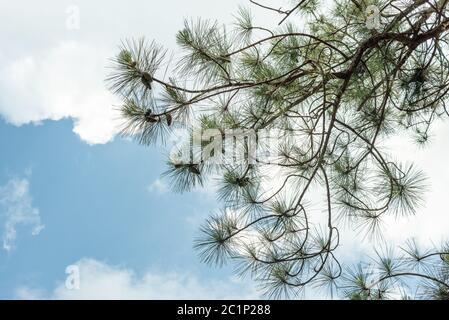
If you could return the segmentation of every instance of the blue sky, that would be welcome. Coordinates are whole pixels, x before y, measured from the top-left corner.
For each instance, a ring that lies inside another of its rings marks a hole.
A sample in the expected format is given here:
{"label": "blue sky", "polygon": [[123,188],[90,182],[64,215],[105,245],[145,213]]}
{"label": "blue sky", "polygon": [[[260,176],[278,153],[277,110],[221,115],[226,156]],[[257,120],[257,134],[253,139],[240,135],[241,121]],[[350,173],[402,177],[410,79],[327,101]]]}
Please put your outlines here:
{"label": "blue sky", "polygon": [[89,146],[73,134],[71,121],[46,122],[41,125],[29,125],[18,128],[0,121],[0,146],[2,153],[0,160],[0,186],[13,179],[25,179],[29,181],[33,207],[38,208],[45,228],[36,236],[31,236],[29,227],[19,225],[17,229],[18,235],[14,250],[0,252],[0,298],[12,298],[16,296],[18,288],[25,286],[32,289],[51,291],[57,283],[65,279],[65,268],[85,256],[111,265],[131,269],[139,275],[151,271],[157,274],[167,272],[184,273],[199,277],[204,281],[208,279],[226,279],[232,274],[226,268],[217,270],[200,264],[192,248],[192,241],[198,228],[197,222],[216,207],[213,196],[202,192],[185,195],[173,194],[163,188],[150,187],[164,169],[163,152],[157,148],[144,148],[132,142],[118,139],[105,145]]}
{"label": "blue sky", "polygon": [[[122,39],[144,35],[173,50],[175,34],[182,26],[184,18],[201,16],[229,23],[239,4],[247,4],[246,0],[212,1],[202,0],[132,1],[122,2],[76,0],[68,1],[46,0],[31,3],[24,0],[8,2],[2,0],[0,16],[0,35],[5,44],[0,49],[0,202],[0,236],[11,247],[0,249],[0,298],[216,298],[255,298],[259,296],[250,280],[237,280],[229,267],[216,269],[201,264],[192,248],[194,237],[202,220],[218,208],[213,194],[206,189],[183,195],[170,193],[160,175],[165,169],[165,151],[159,147],[144,147],[117,137],[117,116],[114,110],[119,101],[106,90],[104,80],[108,72],[107,66]],[[448,195],[449,171],[445,162],[449,155],[447,125],[439,124],[435,130],[435,141],[428,150],[418,150],[403,136],[388,145],[394,154],[405,161],[413,161],[426,170],[432,181],[427,204],[418,217],[404,221],[391,221],[386,234],[391,241],[401,243],[412,234],[424,242],[438,241],[449,232],[449,221],[444,200]],[[355,261],[368,247],[348,232],[343,242],[342,256]],[[82,290],[67,292],[64,286],[66,267],[73,264],[81,266]],[[73,13],[79,13],[79,26],[73,29],[68,21]],[[271,16],[263,15],[258,19],[266,25],[278,21]]]}
{"label": "blue sky", "polygon": [[[0,288],[2,296],[8,296],[17,284],[30,277],[47,283],[55,280],[58,274],[62,276],[66,265],[74,262],[82,256],[89,256],[119,264],[129,264],[139,269],[151,262],[164,268],[168,265],[176,265],[180,261],[194,265],[189,242],[193,229],[185,221],[187,216],[195,213],[194,203],[205,205],[194,196],[176,197],[182,205],[173,206],[173,195],[149,192],[149,185],[163,168],[163,161],[158,151],[137,146],[133,143],[121,141],[99,146],[88,146],[72,133],[70,121],[51,122],[37,126],[31,125],[19,128],[1,122],[0,129],[2,156],[0,162],[2,183],[16,177],[29,179],[34,206],[40,209],[46,230],[36,237],[22,236],[17,243],[17,250],[8,254],[2,253],[1,270],[11,277],[1,277],[8,285]],[[163,255],[168,251],[174,255]],[[167,232],[169,228],[174,232]]]}

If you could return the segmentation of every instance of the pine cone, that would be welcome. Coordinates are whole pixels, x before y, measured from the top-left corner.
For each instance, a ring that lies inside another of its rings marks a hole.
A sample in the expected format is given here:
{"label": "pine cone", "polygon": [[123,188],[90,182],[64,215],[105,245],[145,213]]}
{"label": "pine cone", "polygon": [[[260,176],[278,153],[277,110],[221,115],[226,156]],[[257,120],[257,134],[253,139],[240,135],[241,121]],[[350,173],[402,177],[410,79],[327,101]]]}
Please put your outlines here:
{"label": "pine cone", "polygon": [[142,82],[145,86],[147,88],[150,90],[152,90],[152,88],[151,83],[153,82],[153,78],[152,77],[149,73],[145,72],[142,75],[141,80]]}

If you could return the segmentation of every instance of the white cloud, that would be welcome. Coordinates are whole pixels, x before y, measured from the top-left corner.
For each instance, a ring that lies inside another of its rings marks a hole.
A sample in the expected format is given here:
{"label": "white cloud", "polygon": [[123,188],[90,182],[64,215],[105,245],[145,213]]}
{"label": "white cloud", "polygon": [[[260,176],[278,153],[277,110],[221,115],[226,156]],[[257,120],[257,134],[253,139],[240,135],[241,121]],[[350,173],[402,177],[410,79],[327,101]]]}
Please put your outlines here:
{"label": "white cloud", "polygon": [[139,277],[134,271],[122,267],[112,266],[96,260],[84,258],[76,263],[80,271],[80,290],[67,290],[64,282],[56,286],[51,293],[46,294],[40,290],[32,289],[25,287],[19,288],[16,292],[18,299],[44,299],[71,300],[86,299],[90,300],[101,299],[183,299],[256,299],[260,296],[251,285],[232,278],[227,280],[211,280],[201,279],[190,274],[148,272]]}
{"label": "white cloud", "polygon": [[[63,1],[43,0],[37,3],[21,0],[3,5],[0,14],[0,27],[2,31],[2,37],[8,45],[0,48],[0,117],[17,126],[49,120],[73,119],[75,132],[83,140],[90,144],[100,144],[110,142],[117,132],[116,117],[113,108],[121,103],[106,89],[104,81],[109,61],[117,52],[117,47],[124,38],[146,36],[169,48],[175,48],[175,35],[183,26],[186,4],[185,0],[176,0],[161,2],[156,6],[150,1],[130,0],[127,6],[109,1],[101,0],[96,1],[80,0],[75,2],[80,14],[80,29],[70,30],[66,23],[71,14],[69,3]],[[187,16],[204,16],[229,22],[239,3],[245,0],[232,0],[216,3],[206,6],[204,0],[195,0],[188,3],[189,12]],[[44,12],[41,7],[47,8]]]}
{"label": "white cloud", "polygon": [[[392,158],[405,163],[412,163],[424,172],[428,179],[428,187],[423,207],[417,209],[416,215],[408,217],[399,217],[387,216],[382,219],[382,228],[383,242],[394,248],[402,247],[408,239],[414,239],[423,247],[433,248],[449,238],[449,210],[447,204],[449,193],[449,167],[446,162],[449,157],[449,151],[447,139],[449,135],[449,127],[446,122],[435,122],[432,128],[433,139],[427,147],[421,148],[412,142],[411,138],[403,134],[395,137],[384,144],[386,151]],[[379,248],[382,243],[373,241],[368,237],[364,239],[364,233],[358,234],[351,226],[340,230],[341,240],[341,249],[338,254],[342,261],[351,263],[360,261],[368,255],[372,255],[373,249]]]}
{"label": "white cloud", "polygon": [[160,179],[156,179],[148,188],[148,191],[151,193],[155,192],[161,194],[169,192],[169,188],[165,182]]}
{"label": "white cloud", "polygon": [[111,93],[109,93],[104,82],[105,70],[110,53],[97,47],[93,47],[73,41],[63,42],[56,46],[30,55],[21,57],[1,68],[0,90],[2,94],[0,101],[0,114],[9,122],[18,126],[30,123],[38,123],[45,120],[60,120],[66,118],[72,118],[74,122],[74,132],[78,134],[81,139],[91,144],[97,144],[106,143],[112,140],[117,131],[117,115],[114,106],[117,102]]}
{"label": "white cloud", "polygon": [[424,206],[417,210],[416,216],[408,218],[391,219],[388,223],[387,231],[391,240],[403,242],[405,238],[414,237],[421,242],[428,245],[439,242],[445,238],[447,239],[449,232],[449,210],[447,203],[449,192],[449,167],[446,162],[449,157],[449,151],[447,138],[449,135],[449,127],[447,122],[442,122],[438,121],[433,124],[431,134],[433,135],[432,139],[427,147],[421,148],[412,143],[410,138],[401,136],[394,139],[388,143],[390,153],[401,161],[406,162],[413,163],[427,175],[429,187],[426,194]]}
{"label": "white cloud", "polygon": [[33,206],[31,197],[29,191],[29,182],[26,178],[20,179],[14,178],[7,182],[4,186],[0,186],[0,219],[3,223],[3,235],[2,233],[3,248],[8,251],[13,250],[17,236],[17,230],[19,226],[27,226],[31,228],[31,234],[34,236],[38,235],[44,227],[41,221],[39,210]]}

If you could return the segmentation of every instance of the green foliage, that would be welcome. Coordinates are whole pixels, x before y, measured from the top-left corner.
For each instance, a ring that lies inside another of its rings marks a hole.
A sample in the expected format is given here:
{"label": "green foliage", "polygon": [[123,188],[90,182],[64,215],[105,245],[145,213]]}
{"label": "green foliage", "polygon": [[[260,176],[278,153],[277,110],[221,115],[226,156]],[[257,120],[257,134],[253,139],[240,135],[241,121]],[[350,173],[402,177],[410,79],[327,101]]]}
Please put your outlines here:
{"label": "green foliage", "polygon": [[207,21],[199,20],[195,22],[185,22],[185,28],[178,33],[176,38],[179,46],[184,50],[186,54],[180,62],[180,72],[185,74],[190,73],[197,74],[198,80],[206,84],[212,83],[218,80],[226,80],[230,78],[230,58],[226,57],[229,52],[230,46],[224,26],[220,27],[217,23],[211,23]]}
{"label": "green foliage", "polygon": [[120,51],[118,55],[113,61],[112,67],[113,71],[107,80],[110,85],[110,89],[115,92],[126,97],[135,94],[144,95],[151,91],[152,80],[153,76],[158,69],[165,56],[164,50],[153,42],[149,43],[142,38],[136,41],[132,40],[124,41],[120,47]]}
{"label": "green foliage", "polygon": [[[420,145],[428,143],[433,121],[447,116],[446,97],[449,90],[448,3],[439,0],[396,3],[390,0],[338,0],[329,12],[320,11],[323,2],[316,0],[294,0],[289,10],[272,8],[251,0],[253,4],[280,15],[280,26],[274,29],[256,25],[250,10],[240,8],[231,31],[215,22],[205,20],[187,21],[176,38],[182,54],[169,80],[162,74],[165,52],[155,44],[143,40],[123,42],[114,61],[113,71],[108,80],[111,90],[120,95],[124,101],[121,111],[124,124],[122,133],[146,145],[163,140],[174,128],[196,126],[202,130],[217,129],[223,139],[228,129],[255,130],[259,144],[264,130],[274,131],[278,144],[266,143],[261,149],[274,153],[267,159],[245,158],[238,162],[232,157],[223,157],[222,163],[212,163],[192,150],[186,160],[169,159],[166,173],[175,191],[183,192],[218,181],[217,198],[227,209],[206,221],[195,244],[204,262],[221,265],[229,260],[235,262],[236,272],[256,279],[266,294],[275,298],[300,296],[306,287],[322,288],[349,299],[384,299],[406,297],[433,299],[447,299],[449,285],[448,246],[420,252],[415,242],[409,242],[399,256],[388,250],[378,253],[372,262],[363,262],[352,268],[343,267],[338,260],[341,226],[345,224],[375,241],[382,239],[382,223],[386,216],[400,217],[417,213],[422,204],[427,184],[424,174],[413,165],[395,162],[382,148],[384,142],[393,136],[411,133]],[[380,25],[373,30],[366,21],[370,4],[378,7]],[[322,205],[312,206],[307,199],[322,194]],[[245,155],[250,153],[249,143],[235,141]],[[295,24],[296,13],[300,14],[301,25]],[[202,148],[212,139],[199,142]],[[184,146],[189,147],[193,142],[190,138]]]}

